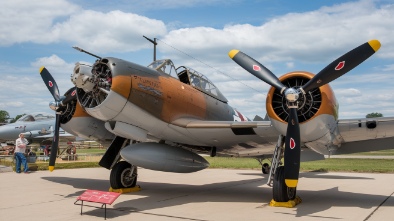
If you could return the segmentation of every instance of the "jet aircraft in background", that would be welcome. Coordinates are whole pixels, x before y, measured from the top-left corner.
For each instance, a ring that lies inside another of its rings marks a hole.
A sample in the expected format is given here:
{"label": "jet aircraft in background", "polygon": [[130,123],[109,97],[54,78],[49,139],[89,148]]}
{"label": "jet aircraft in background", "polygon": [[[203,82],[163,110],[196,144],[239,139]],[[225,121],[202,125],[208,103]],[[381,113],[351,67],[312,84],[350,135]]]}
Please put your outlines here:
{"label": "jet aircraft in background", "polygon": [[[102,58],[87,52],[98,59],[93,65],[76,64],[71,79],[75,86],[62,96],[51,74],[43,66],[40,70],[41,77],[56,101],[49,104],[56,113],[56,124],[53,149],[56,143],[60,126],[65,130],[78,136],[95,137],[99,141],[113,141],[98,164],[111,170],[110,182],[111,188],[126,188],[135,186],[137,181],[137,167],[161,171],[183,173],[194,172],[208,167],[209,163],[195,152],[204,152],[214,156],[231,156],[265,158],[273,158],[269,171],[269,185],[273,186],[273,199],[278,202],[285,202],[296,198],[301,157],[311,152],[322,155],[350,153],[374,150],[389,149],[394,140],[394,118],[361,119],[343,120],[338,119],[338,105],[333,91],[328,83],[338,78],[363,62],[380,48],[380,41],[372,40],[355,48],[337,59],[315,75],[305,71],[290,72],[278,78],[269,70],[261,64],[247,55],[237,50],[231,50],[229,56],[247,71],[272,86],[267,95],[266,104],[269,121],[251,121],[228,104],[228,100],[206,76],[191,68],[184,66],[175,67],[172,61],[168,59],[155,61],[146,67],[120,59],[111,57]],[[53,170],[55,165],[55,156],[51,156],[48,169]],[[280,162],[283,156],[284,165]]]}
{"label": "jet aircraft in background", "polygon": [[[45,140],[52,140],[54,134],[55,122],[55,115],[46,113],[33,113],[31,114],[25,115],[18,119],[16,122],[0,126],[0,142],[10,143],[14,143],[17,138],[18,138],[20,133],[23,133],[30,144],[34,142],[40,143]],[[74,141],[76,136],[66,132],[60,128],[59,135],[61,139],[66,139],[70,141]]]}

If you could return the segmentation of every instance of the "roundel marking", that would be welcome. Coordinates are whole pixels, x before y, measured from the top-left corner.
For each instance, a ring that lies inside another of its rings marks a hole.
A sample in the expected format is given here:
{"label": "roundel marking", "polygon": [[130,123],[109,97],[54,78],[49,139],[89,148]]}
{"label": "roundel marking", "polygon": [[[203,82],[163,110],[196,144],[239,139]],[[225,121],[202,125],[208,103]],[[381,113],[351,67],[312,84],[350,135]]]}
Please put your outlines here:
{"label": "roundel marking", "polygon": [[294,149],[296,145],[294,139],[292,138],[290,138],[290,149]]}
{"label": "roundel marking", "polygon": [[337,71],[342,69],[345,65],[345,61],[340,61],[342,62],[339,62],[335,68],[336,71],[337,69]]}

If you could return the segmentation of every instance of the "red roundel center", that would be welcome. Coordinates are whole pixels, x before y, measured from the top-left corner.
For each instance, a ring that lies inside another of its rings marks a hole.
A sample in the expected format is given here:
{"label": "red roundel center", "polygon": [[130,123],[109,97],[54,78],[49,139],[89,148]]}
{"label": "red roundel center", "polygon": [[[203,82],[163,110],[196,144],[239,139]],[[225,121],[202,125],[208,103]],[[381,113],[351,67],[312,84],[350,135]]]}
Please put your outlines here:
{"label": "red roundel center", "polygon": [[50,81],[49,80],[48,85],[51,87],[53,87],[53,83]]}
{"label": "red roundel center", "polygon": [[76,94],[76,90],[74,90],[71,95],[72,96],[74,96]]}
{"label": "red roundel center", "polygon": [[253,66],[253,70],[256,71],[260,71],[261,70],[260,66],[254,65]]}
{"label": "red roundel center", "polygon": [[292,138],[290,138],[290,149],[294,149],[296,145],[294,139]]}
{"label": "red roundel center", "polygon": [[342,62],[339,62],[335,68],[335,70],[341,70],[345,65],[345,61],[340,61]]}

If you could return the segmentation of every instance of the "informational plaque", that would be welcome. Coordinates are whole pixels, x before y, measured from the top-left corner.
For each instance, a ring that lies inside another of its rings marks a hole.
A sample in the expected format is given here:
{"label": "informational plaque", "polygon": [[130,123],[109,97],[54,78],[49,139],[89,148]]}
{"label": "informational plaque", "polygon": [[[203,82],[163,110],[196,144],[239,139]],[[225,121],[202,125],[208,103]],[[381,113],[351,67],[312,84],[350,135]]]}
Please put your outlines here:
{"label": "informational plaque", "polygon": [[98,203],[107,204],[111,205],[121,194],[120,193],[112,192],[107,192],[95,190],[86,190],[83,194],[78,197],[77,200],[83,201],[94,202]]}

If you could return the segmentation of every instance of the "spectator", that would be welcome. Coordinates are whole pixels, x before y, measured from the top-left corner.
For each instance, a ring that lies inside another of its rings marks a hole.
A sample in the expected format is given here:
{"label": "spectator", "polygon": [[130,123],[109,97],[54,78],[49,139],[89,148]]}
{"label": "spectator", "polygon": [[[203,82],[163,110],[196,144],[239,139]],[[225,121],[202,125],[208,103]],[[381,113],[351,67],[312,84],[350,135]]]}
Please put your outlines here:
{"label": "spectator", "polygon": [[26,146],[28,143],[27,139],[24,138],[24,134],[20,133],[22,134],[19,134],[19,138],[16,140],[15,147],[15,151],[14,153],[16,161],[16,173],[21,173],[21,164],[23,164],[24,169],[24,173],[28,174],[29,173],[27,161],[25,154],[26,150]]}

